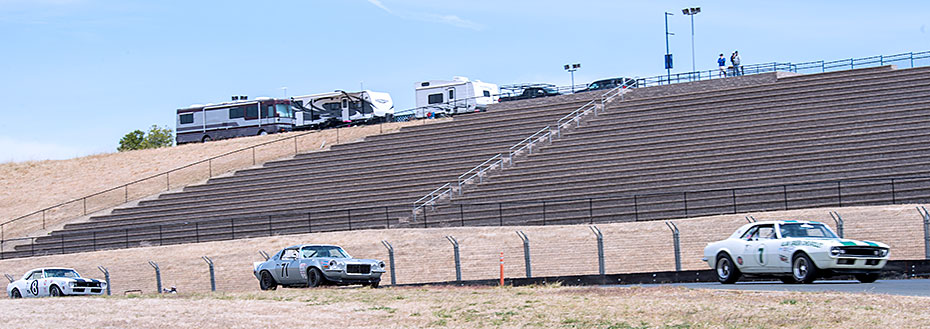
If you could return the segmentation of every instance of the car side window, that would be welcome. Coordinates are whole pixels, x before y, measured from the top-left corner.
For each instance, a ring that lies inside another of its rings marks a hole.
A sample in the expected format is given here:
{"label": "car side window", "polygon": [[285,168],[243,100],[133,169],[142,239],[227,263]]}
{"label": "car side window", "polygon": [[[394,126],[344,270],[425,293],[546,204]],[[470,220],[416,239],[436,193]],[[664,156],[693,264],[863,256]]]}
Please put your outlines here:
{"label": "car side window", "polygon": [[776,238],[775,231],[773,226],[763,226],[758,228],[758,238],[761,239],[774,239]]}
{"label": "car side window", "polygon": [[298,251],[295,249],[287,249],[289,250],[284,250],[281,257],[282,260],[289,260],[296,259],[298,256]]}
{"label": "car side window", "polygon": [[42,277],[42,272],[40,271],[35,271],[37,272],[33,272],[27,279],[28,280],[34,280],[41,279]]}
{"label": "car side window", "polygon": [[758,232],[758,227],[752,227],[744,233],[741,237],[741,239],[746,240],[750,240],[756,237]]}

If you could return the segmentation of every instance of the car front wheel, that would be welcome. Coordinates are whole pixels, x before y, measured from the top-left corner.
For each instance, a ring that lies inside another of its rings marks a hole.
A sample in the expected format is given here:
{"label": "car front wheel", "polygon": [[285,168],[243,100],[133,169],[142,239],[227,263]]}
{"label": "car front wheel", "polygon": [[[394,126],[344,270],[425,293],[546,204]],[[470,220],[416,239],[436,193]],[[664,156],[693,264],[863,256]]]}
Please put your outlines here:
{"label": "car front wheel", "polygon": [[792,272],[793,278],[796,282],[805,283],[812,283],[817,277],[817,270],[816,266],[806,254],[800,253],[793,258],[792,265]]}
{"label": "car front wheel", "polygon": [[22,298],[22,296],[19,290],[14,288],[11,293],[11,298],[16,299]]}
{"label": "car front wheel", "polygon": [[730,284],[734,283],[738,280],[741,275],[741,273],[737,267],[733,263],[731,257],[727,254],[722,254],[718,256],[715,268],[718,280],[720,282],[724,284]]}
{"label": "car front wheel", "polygon": [[260,288],[262,290],[275,290],[277,287],[277,285],[270,273],[266,271],[261,273]]}
{"label": "car front wheel", "polygon": [[321,285],[323,281],[323,276],[319,269],[315,268],[308,269],[307,278],[308,283],[307,284],[308,287],[311,288],[317,287]]}
{"label": "car front wheel", "polygon": [[58,297],[63,295],[59,287],[55,286],[52,286],[49,291],[50,296],[53,297]]}

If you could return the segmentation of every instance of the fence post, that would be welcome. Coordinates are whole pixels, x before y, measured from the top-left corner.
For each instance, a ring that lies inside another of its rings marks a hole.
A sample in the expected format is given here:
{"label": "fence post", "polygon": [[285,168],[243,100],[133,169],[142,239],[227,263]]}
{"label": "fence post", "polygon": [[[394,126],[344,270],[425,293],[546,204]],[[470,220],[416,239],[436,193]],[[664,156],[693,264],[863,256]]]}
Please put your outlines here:
{"label": "fence post", "polygon": [[391,285],[396,286],[395,264],[394,257],[394,249],[392,245],[386,240],[382,240],[382,245],[386,248],[388,252],[390,269],[391,281]]}
{"label": "fence post", "polygon": [[532,278],[531,269],[531,261],[530,250],[529,239],[523,231],[516,231],[517,235],[520,237],[523,242],[524,254],[525,264],[526,278]]}
{"label": "fence post", "polygon": [[352,230],[351,219],[351,209],[347,209],[347,216],[348,230],[350,231]]}
{"label": "fence post", "polygon": [[162,292],[162,285],[160,271],[158,264],[152,261],[148,261],[149,265],[153,267],[155,271],[156,275],[157,291],[157,293],[161,294]]}
{"label": "fence post", "polygon": [[502,207],[502,204],[503,203],[499,202],[499,222],[500,226],[503,226]]}
{"label": "fence post", "polygon": [[595,226],[591,225],[589,227],[596,237],[597,242],[598,256],[599,275],[603,277],[605,274],[605,264],[604,257],[603,240],[603,236],[601,231]]}
{"label": "fence post", "polygon": [[448,241],[453,245],[454,255],[454,262],[456,274],[456,282],[462,282],[461,271],[460,254],[459,249],[459,245],[457,241],[454,237],[450,236],[445,236]]}
{"label": "fence post", "polygon": [[840,238],[844,238],[844,221],[841,216],[836,212],[831,210],[830,214],[837,227],[837,232]]}
{"label": "fence post", "polygon": [[918,212],[920,212],[923,218],[924,235],[925,253],[925,259],[930,260],[930,214],[925,207],[921,206],[918,208]]}
{"label": "fence post", "polygon": [[107,295],[111,295],[110,275],[107,268],[102,266],[98,266],[97,268],[104,274],[105,281],[107,286],[106,291]]}
{"label": "fence post", "polygon": [[676,271],[681,271],[680,243],[680,233],[678,228],[673,222],[669,221],[665,221],[666,224],[673,233],[673,239],[675,258],[675,265]]}
{"label": "fence post", "polygon": [[216,283],[215,278],[214,265],[213,260],[206,256],[202,256],[202,259],[208,264],[209,268],[210,279],[211,287],[211,291],[216,291]]}

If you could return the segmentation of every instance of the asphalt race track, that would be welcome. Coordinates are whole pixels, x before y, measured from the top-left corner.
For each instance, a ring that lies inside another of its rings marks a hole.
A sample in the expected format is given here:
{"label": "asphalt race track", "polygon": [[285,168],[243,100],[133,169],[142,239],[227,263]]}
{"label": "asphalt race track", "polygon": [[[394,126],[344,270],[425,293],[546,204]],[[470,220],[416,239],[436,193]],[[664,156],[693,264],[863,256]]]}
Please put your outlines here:
{"label": "asphalt race track", "polygon": [[[699,289],[720,289],[766,291],[783,291],[816,292],[829,291],[855,293],[867,293],[930,297],[930,279],[912,279],[908,280],[879,280],[874,283],[864,284],[857,281],[842,281],[826,280],[816,281],[812,284],[785,284],[778,281],[740,282],[735,284],[705,283],[676,283],[668,285]],[[651,283],[643,286],[656,286]]]}

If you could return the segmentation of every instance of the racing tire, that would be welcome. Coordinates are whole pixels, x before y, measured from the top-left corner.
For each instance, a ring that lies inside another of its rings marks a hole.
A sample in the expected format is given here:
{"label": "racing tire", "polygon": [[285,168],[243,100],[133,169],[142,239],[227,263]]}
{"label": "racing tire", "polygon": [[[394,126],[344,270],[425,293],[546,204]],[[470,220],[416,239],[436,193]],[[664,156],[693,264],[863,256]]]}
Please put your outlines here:
{"label": "racing tire", "polygon": [[866,274],[856,274],[855,277],[860,283],[872,283],[876,281],[879,277],[879,273],[870,273]]}
{"label": "racing tire", "polygon": [[261,280],[259,280],[261,290],[276,290],[277,286],[277,284],[271,274],[264,270],[261,274]]}
{"label": "racing tire", "polygon": [[792,277],[796,282],[808,284],[813,282],[817,277],[818,270],[816,266],[809,257],[804,253],[799,253],[794,256],[792,260]]}
{"label": "racing tire", "polygon": [[741,275],[741,273],[737,267],[734,264],[731,257],[725,253],[721,253],[717,258],[715,268],[715,272],[717,276],[718,281],[723,284],[732,284],[738,281]]}
{"label": "racing tire", "polygon": [[11,298],[14,299],[18,299],[22,298],[22,296],[20,292],[17,288],[14,288],[11,293]]}
{"label": "racing tire", "polygon": [[307,287],[312,288],[319,287],[323,283],[324,279],[322,272],[316,268],[311,268],[307,270]]}
{"label": "racing tire", "polygon": [[63,294],[58,286],[52,285],[49,289],[49,296],[54,297],[60,297],[65,295]]}

